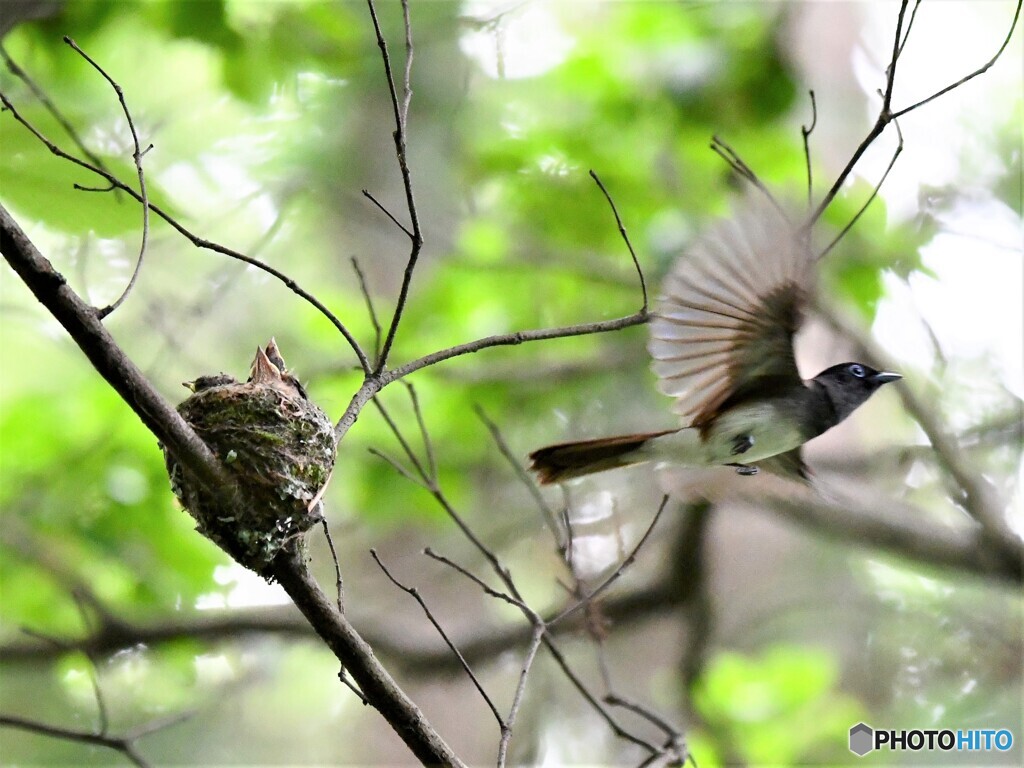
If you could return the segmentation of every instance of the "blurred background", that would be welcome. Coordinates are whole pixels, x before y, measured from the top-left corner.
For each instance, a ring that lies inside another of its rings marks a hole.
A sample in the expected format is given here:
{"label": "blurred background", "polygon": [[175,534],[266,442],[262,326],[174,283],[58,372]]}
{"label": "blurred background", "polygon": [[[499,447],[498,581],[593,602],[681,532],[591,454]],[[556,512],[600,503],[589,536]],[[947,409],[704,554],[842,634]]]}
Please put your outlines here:
{"label": "blurred background", "polygon": [[[562,626],[557,642],[597,698],[610,692],[642,704],[683,730],[699,766],[851,763],[846,732],[861,719],[878,728],[1011,728],[1010,752],[873,754],[875,764],[1021,764],[1023,758],[1021,564],[1007,561],[964,509],[960,481],[934,453],[921,415],[887,390],[806,451],[819,491],[813,497],[760,476],[737,490],[731,469],[692,474],[646,467],[595,476],[541,497],[573,526],[570,570],[531,491],[498,448],[477,409],[494,421],[519,466],[530,450],[553,441],[673,427],[669,401],[657,393],[642,329],[492,349],[413,374],[447,499],[505,564],[532,607],[550,616],[614,570],[648,527],[664,492],[673,494],[649,542],[585,618]],[[801,125],[811,125],[813,88],[818,117],[810,142],[816,196],[829,187],[877,116],[898,8],[896,3],[479,2],[414,2],[409,161],[426,243],[391,360],[394,365],[484,335],[627,316],[641,304],[635,272],[606,203],[587,171],[596,170],[616,201],[652,290],[698,229],[726,211],[741,185],[708,144],[716,134],[770,186],[797,201],[807,193]],[[96,673],[115,735],[156,719],[187,715],[137,744],[153,765],[400,765],[414,760],[383,720],[338,683],[336,662],[276,588],[245,571],[199,535],[171,495],[157,443],[6,265],[0,273],[0,660],[0,713],[88,731],[97,725]],[[408,251],[407,238],[361,194],[364,188],[406,221],[386,83],[367,8],[360,2],[4,2],[2,45],[105,166],[134,186],[130,133],[111,87],[60,38],[68,34],[121,84],[144,147],[148,194],[194,233],[266,261],[315,294],[372,350],[374,333],[351,261],[359,261],[381,319],[389,320]],[[862,355],[865,341],[896,362],[912,398],[940,428],[969,474],[987,479],[1010,532],[1024,533],[1020,488],[1022,364],[1022,34],[989,72],[899,120],[906,146],[876,201],[821,266],[822,297],[854,335],[816,317],[797,341],[803,374]],[[348,615],[430,720],[469,764],[493,764],[499,736],[493,717],[415,603],[387,580],[368,554],[372,546],[397,577],[418,588],[503,712],[511,702],[530,632],[519,613],[421,552],[430,546],[497,586],[485,562],[432,498],[367,449],[403,458],[383,419],[369,406],[343,443],[325,505],[346,582]],[[336,420],[361,382],[349,347],[321,314],[263,272],[202,249],[154,219],[142,276],[127,302],[105,325],[172,403],[185,398],[180,382],[220,371],[244,377],[256,346],[273,336],[313,398]],[[142,214],[124,194],[75,191],[98,178],[57,158],[8,114],[0,114],[0,199],[75,290],[100,307],[120,295],[138,254]],[[530,675],[510,754],[516,764],[639,764],[644,751],[614,735],[542,649]],[[908,106],[986,63],[1008,33],[1014,2],[922,3],[897,71],[894,107]],[[7,729],[0,732],[5,764],[120,764],[111,751]],[[839,231],[869,196],[897,145],[891,128],[867,153],[825,217],[824,230]],[[64,150],[82,154],[26,83],[5,66],[0,86],[22,115]],[[382,1],[378,10],[399,73],[404,63],[400,4]],[[380,398],[421,451],[407,392],[396,384]],[[335,577],[323,536],[310,535],[310,553],[325,589]],[[618,707],[615,717],[647,739],[664,739],[652,724]]]}

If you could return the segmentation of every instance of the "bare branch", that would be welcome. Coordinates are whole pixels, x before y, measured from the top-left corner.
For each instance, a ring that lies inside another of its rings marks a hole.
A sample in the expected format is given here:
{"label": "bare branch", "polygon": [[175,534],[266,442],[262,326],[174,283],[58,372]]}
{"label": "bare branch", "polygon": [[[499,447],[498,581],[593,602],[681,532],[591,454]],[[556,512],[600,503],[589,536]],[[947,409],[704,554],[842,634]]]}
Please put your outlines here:
{"label": "bare branch", "polygon": [[581,695],[592,707],[615,735],[619,738],[642,747],[646,749],[653,754],[663,753],[660,747],[625,730],[603,704],[589,689],[571,668],[563,654],[549,634],[545,632],[544,639],[545,646],[563,673]]}
{"label": "bare branch", "polygon": [[415,599],[430,622],[442,638],[445,643],[458,660],[463,669],[492,712],[503,734],[507,728],[504,720],[484,688],[458,649],[433,615],[417,588],[407,586],[398,581],[380,559],[375,549],[371,548],[370,554],[389,580],[397,587]]}
{"label": "bare branch", "polygon": [[344,587],[340,565],[337,553],[329,527],[325,516],[321,521],[322,528],[324,532],[335,569],[337,601],[336,603],[340,614],[344,614],[345,610],[344,605]]}
{"label": "bare branch", "polygon": [[464,567],[446,557],[435,552],[429,547],[423,549],[423,554],[437,561],[450,567],[472,581],[484,591],[487,595],[504,601],[528,613],[533,613],[531,609],[523,602],[505,593],[493,589],[481,579]]}
{"label": "bare branch", "polygon": [[[86,652],[86,656],[89,662],[89,675],[97,708],[97,714],[98,722],[96,732],[101,735],[107,735],[109,728],[109,717],[105,697],[100,683],[97,660],[91,652]],[[72,592],[76,606],[84,626],[91,633],[92,629],[90,617],[83,598],[77,593]]]}
{"label": "bare branch", "polygon": [[[199,237],[180,224],[175,218],[150,201],[148,208],[198,248],[213,251],[250,265],[273,276],[293,292],[315,307],[342,334],[357,357],[364,372],[369,372],[370,364],[359,344],[340,320],[321,302],[284,273],[261,261],[219,244]],[[144,202],[141,195],[108,172],[99,167],[67,153],[47,138],[22,116],[6,96],[0,91],[0,103],[53,154],[102,177],[113,187],[123,191],[140,203]]]}
{"label": "bare branch", "polygon": [[869,196],[858,211],[844,227],[818,255],[818,259],[822,258],[830,252],[846,235],[859,220],[877,196],[886,179],[904,148],[903,136],[898,121],[893,121],[897,132],[898,144],[885,170]]}
{"label": "bare branch", "polygon": [[651,522],[631,552],[607,578],[596,588],[573,605],[569,607],[547,622],[550,626],[556,624],[579,609],[588,605],[614,583],[635,560],[638,553],[650,536],[661,516],[669,500],[669,495],[664,495]]}
{"label": "bare branch", "polygon": [[564,550],[565,544],[561,541],[564,537],[558,526],[554,510],[548,504],[536,483],[510,449],[497,425],[490,419],[479,405],[475,405],[474,409],[479,419],[484,423],[500,453],[504,456],[520,481],[530,493],[536,505],[542,514],[542,518],[549,529],[558,547]]}
{"label": "bare branch", "polygon": [[1014,16],[1006,36],[1001,45],[993,57],[980,67],[966,76],[923,99],[909,106],[894,112],[891,116],[894,120],[940,97],[946,93],[987,72],[1002,55],[1011,40],[1021,12],[1022,2],[1018,0]]}
{"label": "bare branch", "polygon": [[609,332],[647,323],[649,319],[649,312],[642,311],[617,319],[562,327],[520,331],[512,333],[489,336],[426,355],[382,374],[381,383],[386,384],[404,377],[416,371],[459,356],[478,352],[484,349],[499,346],[512,346],[530,342]]}
{"label": "bare branch", "polygon": [[370,454],[384,461],[388,464],[404,478],[416,485],[421,487],[425,487],[423,481],[412,474],[395,459],[387,454],[377,449],[371,447],[367,450]]}
{"label": "bare branch", "polygon": [[436,483],[438,478],[438,471],[431,439],[425,424],[424,418],[421,410],[419,400],[414,387],[409,382],[403,382],[408,392],[422,440],[427,461],[427,466],[430,478]]}
{"label": "bare branch", "polygon": [[137,132],[121,87],[100,65],[87,54],[69,36],[64,36],[63,40],[95,69],[111,86],[116,94],[126,119],[133,142],[133,158],[139,183],[139,194],[142,207],[142,228],[141,241],[138,258],[128,283],[121,295],[111,304],[97,311],[100,319],[107,317],[124,302],[134,286],[141,270],[147,246],[149,233],[149,217],[150,209],[142,161],[143,155],[151,149],[151,144],[146,150],[142,150]]}
{"label": "bare branch", "polygon": [[905,46],[909,38],[921,0],[915,0],[914,6],[911,12],[910,18],[906,26],[902,41],[899,46],[896,56],[897,60],[902,54]]}
{"label": "bare branch", "polygon": [[[100,373],[184,467],[193,473],[201,484],[217,496],[223,496],[225,505],[245,502],[244,489],[238,488],[213,454],[175,410],[154,389],[112,339],[92,308],[85,304],[47,260],[42,257],[8,213],[0,205],[0,251],[37,298],[64,327]],[[271,566],[274,575],[309,622],[357,682],[367,698],[420,760],[439,765],[462,765],[457,757],[378,661],[368,645],[330,602],[310,575],[301,555],[296,551],[282,551]]]}
{"label": "bare branch", "polygon": [[805,226],[809,227],[819,220],[840,190],[866,150],[881,134],[890,122],[934,100],[974,78],[986,72],[1001,56],[1007,47],[1017,24],[1024,0],[1018,0],[1013,18],[1005,39],[991,59],[980,67],[954,83],[907,107],[894,111],[891,105],[897,62],[905,44],[917,9],[916,3],[905,33],[903,23],[909,0],[902,0],[895,30],[890,63],[886,70],[886,81],[882,96],[882,105],[875,123],[853,153],[850,159],[831,187],[811,214]]}
{"label": "bare branch", "polygon": [[89,732],[48,725],[37,721],[10,715],[0,715],[0,727],[7,727],[39,734],[63,740],[104,747],[120,753],[140,768],[149,768],[149,763],[135,750],[134,739],[113,737]]}
{"label": "bare branch", "polygon": [[[373,0],[367,1],[385,71],[395,124],[393,135],[396,155],[404,187],[411,228],[402,227],[411,240],[410,251],[396,305],[381,351],[374,368],[374,374],[380,374],[384,369],[405,308],[413,274],[423,245],[423,239],[416,206],[407,153],[407,115],[412,93],[410,83],[413,52],[408,0],[402,0],[406,48],[406,66],[402,86],[403,98],[400,104],[387,43],[383,36]],[[386,213],[386,209],[377,204]]]}
{"label": "bare branch", "polygon": [[384,406],[379,397],[374,397],[373,402],[394,436],[398,441],[403,451],[414,467],[420,479],[417,484],[429,489],[435,487],[436,477],[428,473],[418,458],[395,421]]}
{"label": "bare branch", "polygon": [[[38,85],[9,55],[4,46],[0,43],[0,55],[11,72],[22,81],[61,127],[81,153],[92,163],[105,171],[110,171],[100,157],[94,153],[87,147],[75,128],[57,107],[45,92]],[[115,188],[111,186],[102,191],[110,191]]]}
{"label": "bare branch", "polygon": [[356,258],[352,257],[351,262],[358,279],[360,289],[367,307],[367,311],[372,325],[374,329],[375,338],[374,343],[374,355],[375,359],[380,353],[382,337],[382,330],[368,286],[365,276]]}
{"label": "bare branch", "polygon": [[415,755],[427,765],[462,766],[462,762],[427,721],[419,710],[376,658],[371,648],[326,596],[311,575],[302,555],[295,549],[285,549],[272,564],[273,575],[337,658],[358,684],[364,696],[384,717]]}
{"label": "bare branch", "polygon": [[536,623],[533,627],[530,642],[525,655],[516,689],[506,722],[506,727],[502,732],[499,744],[497,766],[501,768],[506,764],[507,752],[513,729],[524,697],[527,680],[529,673],[544,636],[545,626],[541,623]]}
{"label": "bare branch", "polygon": [[726,161],[735,173],[758,189],[781,215],[787,220],[786,212],[771,192],[751,168],[747,165],[733,148],[717,136],[713,136],[710,148]]}
{"label": "bare branch", "polygon": [[363,188],[362,194],[367,198],[381,211],[403,232],[410,238],[414,237],[413,233],[392,214],[389,209],[380,202],[367,190]]}
{"label": "bare branch", "polygon": [[613,199],[598,176],[592,169],[589,173],[605,197],[613,213],[620,234],[630,254],[639,279],[642,295],[642,305],[641,312],[646,313],[648,309],[648,296],[645,278],[634,249],[630,241]]}

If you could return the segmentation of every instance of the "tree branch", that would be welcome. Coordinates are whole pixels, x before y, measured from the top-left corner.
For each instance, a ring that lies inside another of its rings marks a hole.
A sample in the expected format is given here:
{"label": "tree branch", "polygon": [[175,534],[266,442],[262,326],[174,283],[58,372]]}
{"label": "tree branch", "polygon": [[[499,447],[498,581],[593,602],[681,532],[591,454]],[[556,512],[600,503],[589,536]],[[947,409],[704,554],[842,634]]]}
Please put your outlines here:
{"label": "tree branch", "polygon": [[[99,320],[96,313],[67,284],[65,280],[37,250],[7,211],[0,205],[0,251],[37,298],[64,327],[99,372],[177,459],[211,492],[223,494],[228,503],[244,503],[244,489],[238,488],[206,445],[170,404],[155,391],[140,370],[127,358]],[[329,601],[309,574],[300,557],[290,552],[284,552],[272,565],[273,573],[312,625],[352,675],[367,699],[387,720],[417,756],[431,764],[456,765],[462,764],[375,658],[371,649]]]}
{"label": "tree branch", "polygon": [[323,592],[310,573],[301,555],[294,550],[285,549],[271,565],[274,577],[286,591],[317,633],[356,682],[368,702],[383,715],[395,732],[425,765],[462,766],[462,762],[429,723],[415,704],[403,691],[376,658],[372,649]]}

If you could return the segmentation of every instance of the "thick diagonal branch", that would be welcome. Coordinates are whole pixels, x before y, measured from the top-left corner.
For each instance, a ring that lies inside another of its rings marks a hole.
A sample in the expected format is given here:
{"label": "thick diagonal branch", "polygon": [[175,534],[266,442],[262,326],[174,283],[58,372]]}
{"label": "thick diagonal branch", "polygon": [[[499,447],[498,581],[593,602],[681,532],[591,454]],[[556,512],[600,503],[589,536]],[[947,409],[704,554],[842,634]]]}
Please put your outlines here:
{"label": "thick diagonal branch", "polygon": [[[96,369],[174,456],[212,491],[244,504],[244,490],[236,486],[211,451],[125,354],[100,321],[95,310],[78,296],[49,261],[39,252],[7,210],[0,205],[0,252],[45,308],[59,321]],[[286,552],[274,562],[274,574],[305,617],[350,673],[366,697],[418,757],[428,765],[461,765],[460,761],[385,670],[369,647],[316,584],[299,556]]]}

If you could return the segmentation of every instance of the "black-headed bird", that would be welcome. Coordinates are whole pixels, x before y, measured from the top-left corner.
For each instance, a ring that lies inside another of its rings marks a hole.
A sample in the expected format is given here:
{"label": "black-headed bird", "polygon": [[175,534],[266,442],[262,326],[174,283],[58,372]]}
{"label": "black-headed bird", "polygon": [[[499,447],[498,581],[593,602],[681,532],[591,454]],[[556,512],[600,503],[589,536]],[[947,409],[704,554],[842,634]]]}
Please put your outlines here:
{"label": "black-headed bird", "polygon": [[691,467],[726,465],[735,467],[740,474],[755,474],[759,467],[784,476],[807,478],[800,447],[845,419],[883,385],[901,378],[897,373],[878,371],[858,361],[831,366],[808,381],[802,380],[795,361],[793,341],[813,292],[816,259],[805,232],[794,225],[768,200],[746,198],[732,217],[715,223],[679,257],[666,279],[651,319],[649,347],[661,391],[675,398],[673,410],[685,420],[683,428],[555,444],[529,454],[541,483],[551,483],[614,468],[652,461]]}

